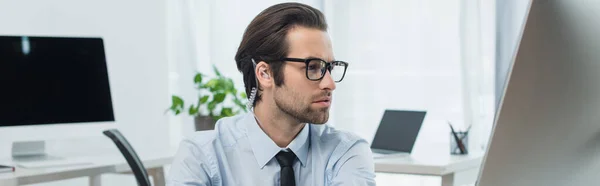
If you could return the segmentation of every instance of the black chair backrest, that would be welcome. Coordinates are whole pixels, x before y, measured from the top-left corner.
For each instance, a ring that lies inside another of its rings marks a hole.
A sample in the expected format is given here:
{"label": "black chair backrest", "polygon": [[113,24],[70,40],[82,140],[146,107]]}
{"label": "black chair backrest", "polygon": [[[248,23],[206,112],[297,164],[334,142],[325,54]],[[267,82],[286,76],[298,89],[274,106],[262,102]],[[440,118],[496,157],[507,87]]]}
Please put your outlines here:
{"label": "black chair backrest", "polygon": [[109,130],[103,131],[103,134],[110,138],[115,144],[118,148],[127,161],[136,179],[139,186],[151,186],[148,176],[147,172],[141,161],[136,153],[133,148],[122,134],[116,129],[111,129]]}

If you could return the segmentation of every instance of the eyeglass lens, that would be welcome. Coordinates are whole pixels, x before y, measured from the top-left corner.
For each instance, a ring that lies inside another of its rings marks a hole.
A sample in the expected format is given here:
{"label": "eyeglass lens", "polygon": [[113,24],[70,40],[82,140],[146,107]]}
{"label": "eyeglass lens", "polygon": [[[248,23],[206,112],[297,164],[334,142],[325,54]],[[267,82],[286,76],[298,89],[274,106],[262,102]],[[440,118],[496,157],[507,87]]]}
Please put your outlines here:
{"label": "eyeglass lens", "polygon": [[[323,77],[326,72],[327,64],[327,62],[320,60],[315,59],[310,61],[309,62],[307,66],[307,75],[309,79],[314,80],[321,79],[319,78]],[[337,82],[341,81],[342,77],[343,79],[345,69],[344,64],[335,62],[333,62],[330,67],[331,69],[330,73],[333,80]]]}

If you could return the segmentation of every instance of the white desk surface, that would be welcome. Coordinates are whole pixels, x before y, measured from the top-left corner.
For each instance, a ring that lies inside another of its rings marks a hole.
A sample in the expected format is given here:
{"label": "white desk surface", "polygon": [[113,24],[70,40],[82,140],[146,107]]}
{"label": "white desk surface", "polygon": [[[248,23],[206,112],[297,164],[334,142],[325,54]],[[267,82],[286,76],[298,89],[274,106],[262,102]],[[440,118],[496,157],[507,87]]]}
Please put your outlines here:
{"label": "white desk surface", "polygon": [[[110,173],[128,172],[130,169],[125,159],[116,148],[103,152],[89,155],[77,155],[77,158],[82,158],[93,161],[93,164],[60,167],[38,168],[29,169],[25,168],[17,167],[15,172],[7,173],[0,173],[0,185],[5,186],[12,186],[45,182],[51,180],[58,180]],[[417,174],[424,175],[443,176],[480,167],[482,159],[482,154],[477,154],[458,156],[442,155],[414,156],[394,157],[378,158],[374,160],[376,172],[382,172],[406,174]],[[160,150],[145,150],[137,151],[138,155],[147,169],[155,168],[170,164],[176,152],[176,147],[171,147]],[[0,163],[6,163],[11,164],[10,159],[0,160]],[[59,155],[68,158],[74,158],[67,155]]]}
{"label": "white desk surface", "polygon": [[472,169],[477,168],[482,164],[482,153],[475,153],[477,154],[465,155],[455,155],[453,156],[447,155],[412,156],[382,158],[375,159],[375,172],[383,172],[405,174],[416,174],[438,176],[442,176]]}
{"label": "white desk surface", "polygon": [[[12,186],[45,182],[51,180],[58,180],[82,177],[87,177],[91,175],[98,175],[106,173],[114,173],[127,172],[131,170],[125,159],[116,148],[103,153],[73,157],[65,155],[60,155],[61,157],[72,158],[80,158],[89,160],[93,163],[82,165],[75,165],[59,167],[37,168],[29,168],[16,167],[16,172],[4,173],[0,173],[0,185],[5,186]],[[172,149],[154,150],[145,150],[136,152],[147,169],[161,167],[171,163],[177,149],[170,148]],[[10,159],[0,160],[0,163],[4,163],[13,164]]]}

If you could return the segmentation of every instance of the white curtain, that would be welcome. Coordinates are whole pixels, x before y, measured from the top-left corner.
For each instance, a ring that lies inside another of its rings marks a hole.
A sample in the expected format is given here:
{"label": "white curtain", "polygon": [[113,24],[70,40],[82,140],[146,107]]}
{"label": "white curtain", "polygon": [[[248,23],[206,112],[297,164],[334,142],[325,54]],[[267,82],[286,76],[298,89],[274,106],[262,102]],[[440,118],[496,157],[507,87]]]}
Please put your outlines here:
{"label": "white curtain", "polygon": [[470,136],[470,149],[475,150],[484,150],[493,125],[494,109],[494,100],[495,94],[494,90],[495,74],[495,33],[495,1],[491,0],[461,0],[461,22],[460,26],[461,40],[461,54],[463,85],[463,106],[464,124],[473,126]]}
{"label": "white curtain", "polygon": [[[490,12],[479,10],[490,6],[481,4],[485,0],[403,0],[399,1],[367,0],[307,0],[301,1],[323,11],[328,21],[336,59],[348,61],[350,65],[344,81],[339,84],[335,92],[330,124],[344,130],[351,131],[371,141],[384,109],[427,110],[428,114],[417,143],[417,150],[436,145],[427,151],[438,150],[448,153],[449,131],[447,120],[462,128],[471,123],[475,124],[473,129],[483,130],[481,126],[489,124],[485,120],[490,111],[485,110],[488,99],[492,99],[493,85],[493,56],[493,36],[483,32],[490,31],[487,17],[470,19]],[[182,96],[186,99],[193,99],[196,93],[192,87],[192,75],[196,71],[212,74],[211,65],[215,64],[222,72],[235,80],[236,86],[243,88],[242,77],[235,67],[234,56],[246,26],[264,8],[283,1],[275,0],[256,0],[252,1],[232,0],[168,0],[168,27],[169,58],[171,78],[171,92]],[[191,127],[192,117],[185,116],[171,117],[172,144],[177,144],[182,137],[194,131]],[[464,8],[471,9],[468,14],[463,14]],[[479,26],[468,27],[471,23]],[[471,2],[479,4],[471,6]]]}

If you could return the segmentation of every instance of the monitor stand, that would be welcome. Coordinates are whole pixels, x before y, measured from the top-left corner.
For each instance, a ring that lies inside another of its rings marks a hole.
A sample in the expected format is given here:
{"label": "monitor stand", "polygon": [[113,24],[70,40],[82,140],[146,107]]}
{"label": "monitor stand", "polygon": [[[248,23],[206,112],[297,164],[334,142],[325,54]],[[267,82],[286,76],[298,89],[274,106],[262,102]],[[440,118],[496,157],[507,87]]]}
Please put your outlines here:
{"label": "monitor stand", "polygon": [[47,155],[46,150],[45,141],[17,141],[12,143],[12,156],[13,160],[18,162],[25,161],[37,161],[52,160],[61,159],[63,158],[55,157]]}
{"label": "monitor stand", "polygon": [[45,167],[60,166],[71,165],[86,164],[90,162],[55,156],[51,156],[46,153],[46,145],[45,141],[15,141],[12,145],[12,160],[18,165],[22,167],[29,168],[36,168]]}

